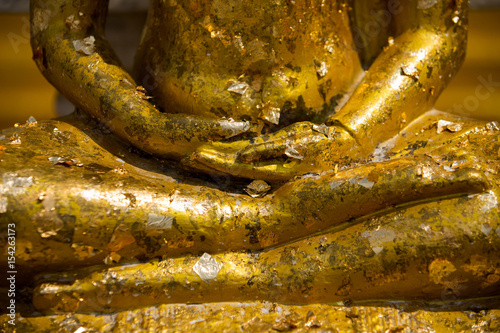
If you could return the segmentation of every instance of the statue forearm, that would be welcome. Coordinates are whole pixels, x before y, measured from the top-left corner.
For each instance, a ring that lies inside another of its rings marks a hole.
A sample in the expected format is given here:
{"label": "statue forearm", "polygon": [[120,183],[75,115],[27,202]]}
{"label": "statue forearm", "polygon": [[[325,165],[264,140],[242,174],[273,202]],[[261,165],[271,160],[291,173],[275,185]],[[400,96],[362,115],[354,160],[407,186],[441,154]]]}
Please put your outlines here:
{"label": "statue forearm", "polygon": [[79,6],[70,1],[34,1],[31,6],[32,28],[32,45],[35,61],[43,74],[55,87],[75,105],[109,127],[111,131],[126,141],[147,152],[163,156],[180,157],[190,153],[201,143],[214,139],[235,135],[250,129],[250,123],[174,114],[161,113],[148,100],[143,91],[123,68],[118,58],[104,36],[104,25],[107,9],[107,1],[94,2],[85,1]]}
{"label": "statue forearm", "polygon": [[371,152],[377,144],[393,136],[408,123],[432,107],[440,94],[461,66],[465,57],[467,34],[466,16],[467,12],[466,4],[461,1],[456,8],[444,8],[448,3],[444,1],[438,5],[428,9],[407,8],[401,15],[393,17],[396,22],[395,34],[402,31],[379,55],[366,73],[346,104],[338,113],[330,118],[327,123],[341,125],[353,135],[366,152]]}
{"label": "statue forearm", "polygon": [[339,124],[347,129],[367,152],[372,151],[377,144],[393,136],[409,122],[431,108],[447,84],[457,71],[465,56],[465,46],[456,45],[466,43],[462,40],[457,40],[445,35],[426,30],[409,31],[395,39],[393,45],[377,58],[351,97],[349,101],[340,112],[328,121]]}

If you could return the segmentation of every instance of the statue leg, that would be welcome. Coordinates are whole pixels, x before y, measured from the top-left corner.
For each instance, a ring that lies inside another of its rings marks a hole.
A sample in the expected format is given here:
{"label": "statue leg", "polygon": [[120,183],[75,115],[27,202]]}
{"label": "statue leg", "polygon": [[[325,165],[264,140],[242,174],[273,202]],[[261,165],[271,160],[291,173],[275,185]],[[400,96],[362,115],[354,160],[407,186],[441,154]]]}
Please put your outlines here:
{"label": "statue leg", "polygon": [[199,256],[191,255],[142,263],[103,268],[95,267],[64,274],[44,276],[46,280],[34,292],[34,305],[39,310],[49,312],[79,312],[114,311],[164,303],[250,302],[260,300],[289,304],[341,303],[346,304],[374,304],[382,302],[416,300],[430,304],[470,298],[497,296],[500,285],[500,220],[496,204],[496,192],[422,203],[380,216],[373,216],[340,231],[328,232],[267,250],[251,253],[238,251]]}
{"label": "statue leg", "polygon": [[[130,153],[130,147],[122,144],[90,121],[72,116],[64,121],[50,121],[21,126],[3,131],[0,141],[0,172],[3,182],[0,186],[0,226],[2,235],[13,234],[16,238],[16,265],[25,283],[37,272],[56,271],[97,264],[136,261],[164,255],[175,256],[206,251],[216,252],[238,243],[249,232],[243,227],[234,231],[229,222],[219,227],[226,219],[234,222],[235,216],[243,216],[245,220],[254,220],[259,210],[254,208],[255,200],[246,195],[232,194],[216,189],[217,184],[192,177],[186,177],[168,162],[160,163],[147,156]],[[5,252],[9,245],[6,237],[2,237],[0,247]],[[234,236],[234,240],[218,237],[226,232]]]}
{"label": "statue leg", "polygon": [[[263,251],[251,253],[235,251],[202,256],[190,255],[142,264],[103,268],[85,269],[65,277],[65,283],[58,282],[60,275],[40,285],[35,292],[35,305],[43,311],[93,311],[104,308],[115,310],[150,304],[185,302],[250,301],[257,299],[286,303],[348,302],[356,304],[366,304],[367,300],[421,300],[430,304],[470,298],[496,296],[500,283],[500,215],[497,209],[499,190],[495,169],[498,165],[498,135],[495,125],[469,121],[462,122],[460,131],[445,131],[436,136],[438,119],[456,123],[460,121],[448,115],[424,114],[425,126],[418,123],[408,129],[402,140],[390,143],[391,150],[385,152],[399,159],[331,174],[306,176],[275,191],[272,204],[296,206],[288,210],[295,215],[295,225],[281,229],[284,234],[292,234],[304,227],[317,231],[317,235]],[[265,228],[254,236],[259,243],[269,242],[278,237]],[[402,197],[393,204],[408,204],[381,211],[377,204],[382,200],[386,206],[397,196]],[[329,230],[317,228],[328,216],[331,222]],[[427,201],[419,201],[418,191],[427,191]],[[490,181],[485,181],[483,173],[474,170],[485,170]],[[308,218],[300,211],[308,209],[312,216]],[[275,215],[276,219],[286,222],[288,217]],[[334,206],[347,201],[347,206]],[[424,158],[435,160],[437,166]],[[469,142],[464,151],[464,139]],[[350,219],[350,223],[335,223]],[[351,216],[345,216],[347,207]],[[310,206],[300,206],[303,201]]]}
{"label": "statue leg", "polygon": [[346,221],[371,214],[401,204],[451,195],[482,192],[489,184],[484,176],[471,168],[449,173],[433,162],[422,159],[403,159],[367,165],[350,170],[316,176],[307,176],[283,186],[264,198],[252,198],[247,195],[223,191],[206,182],[183,178],[176,170],[159,169],[158,164],[131,154],[110,136],[99,139],[89,135],[89,125],[77,119],[68,122],[46,122],[32,126],[15,128],[7,132],[0,169],[3,173],[1,226],[6,235],[9,229],[14,230],[17,238],[16,264],[20,270],[28,270],[32,273],[66,270],[77,267],[128,262],[165,256],[172,257],[188,254],[217,253],[232,250],[257,250],[281,244],[334,227],[343,226]]}
{"label": "statue leg", "polygon": [[[445,209],[462,247],[468,250],[462,254],[468,261],[474,253],[483,261],[496,267],[494,255],[484,257],[485,247],[496,247],[494,240],[486,245],[478,232],[493,236],[499,222],[496,209],[488,209],[486,214],[475,216],[478,207],[492,204],[495,191],[464,198],[463,194],[481,192],[493,185],[477,170],[466,168],[449,171],[425,157],[402,158],[323,175],[309,175],[283,186],[267,197],[260,199],[213,189],[201,181],[197,184],[180,183],[181,175],[166,176],[142,166],[139,170],[133,165],[147,162],[122,154],[128,163],[96,145],[82,132],[65,123],[47,123],[19,130],[20,146],[11,142],[3,155],[4,182],[2,192],[4,226],[15,221],[20,247],[20,266],[37,268],[46,272],[74,267],[135,260],[163,256],[183,256],[166,262],[120,266],[116,268],[88,268],[69,274],[46,275],[35,295],[35,306],[44,311],[93,311],[102,306],[111,309],[176,301],[195,302],[201,291],[204,301],[246,300],[251,295],[265,299],[287,302],[328,302],[345,299],[416,297],[422,299],[436,298],[444,285],[454,287],[439,275],[465,265],[454,256],[445,233],[436,238],[433,233],[412,239],[419,227],[426,232],[431,222],[439,229],[444,227],[428,217]],[[193,273],[195,255],[210,251],[224,267],[210,284]],[[415,274],[408,274],[408,282],[388,295],[388,283],[398,280],[402,272],[426,269],[428,287],[415,288]],[[470,278],[465,285],[479,287],[479,291],[465,287],[460,296],[488,295],[497,273],[484,271],[479,279],[492,275],[485,286]],[[281,244],[317,232],[323,235],[250,255],[237,250],[259,249]],[[441,201],[449,203],[424,214],[434,203],[418,203],[424,198],[435,200],[451,195],[459,198]],[[380,260],[386,242],[394,243],[397,238],[401,243],[387,259]],[[472,248],[461,243],[471,231],[477,237]],[[65,144],[50,148],[44,136],[50,140],[61,139]],[[133,285],[125,283],[135,273],[141,282]],[[31,160],[41,164],[51,162],[45,169],[29,165]],[[384,206],[406,204],[410,207],[394,207],[381,211]],[[470,221],[486,221],[487,225],[474,224]],[[387,225],[387,229],[378,234],[381,225]],[[72,136],[79,139],[75,145],[71,140]],[[449,217],[457,210],[462,215]],[[105,306],[95,299],[107,300]],[[156,269],[167,264],[168,270]],[[225,267],[241,269],[224,271]],[[265,289],[264,285],[280,287]],[[348,275],[350,267],[356,270]],[[360,286],[352,292],[353,285]]]}

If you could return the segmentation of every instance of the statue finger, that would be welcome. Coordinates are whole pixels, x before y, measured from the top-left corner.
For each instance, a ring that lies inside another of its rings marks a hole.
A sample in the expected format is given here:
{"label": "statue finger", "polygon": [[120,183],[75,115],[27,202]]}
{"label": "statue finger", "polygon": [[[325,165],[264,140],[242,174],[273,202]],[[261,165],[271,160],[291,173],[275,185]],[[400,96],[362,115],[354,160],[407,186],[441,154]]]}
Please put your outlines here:
{"label": "statue finger", "polygon": [[281,161],[273,160],[255,163],[243,163],[237,160],[235,156],[231,156],[225,155],[218,151],[212,150],[204,150],[194,153],[191,159],[193,164],[196,168],[205,172],[219,172],[232,175],[232,176],[253,179],[258,179],[272,181],[286,180],[291,178],[296,175],[296,169],[295,171],[296,162],[286,163]]}
{"label": "statue finger", "polygon": [[271,139],[261,143],[251,145],[241,150],[238,157],[239,161],[246,163],[257,162],[261,160],[268,160],[274,158],[279,158],[285,156],[289,158],[301,160],[306,154],[312,150],[315,150],[314,145],[319,142],[323,141],[327,138],[319,133],[314,133],[310,132],[304,132],[297,135],[281,138],[274,140]]}
{"label": "statue finger", "polygon": [[247,147],[240,151],[238,159],[244,163],[250,163],[262,160],[278,157],[284,154],[286,150],[287,146],[287,140],[282,139],[280,140],[272,141],[268,141],[252,145]]}

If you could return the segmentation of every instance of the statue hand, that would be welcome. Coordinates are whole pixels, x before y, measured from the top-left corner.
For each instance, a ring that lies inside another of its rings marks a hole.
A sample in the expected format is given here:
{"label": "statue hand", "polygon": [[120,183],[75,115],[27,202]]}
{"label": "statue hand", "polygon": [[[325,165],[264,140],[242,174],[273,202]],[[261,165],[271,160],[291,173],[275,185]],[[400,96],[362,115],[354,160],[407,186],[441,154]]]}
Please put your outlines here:
{"label": "statue hand", "polygon": [[318,125],[308,122],[302,122],[293,124],[283,129],[268,135],[262,135],[251,140],[246,140],[229,143],[213,143],[201,146],[185,162],[192,167],[207,172],[217,171],[241,177],[268,180],[285,180],[295,176],[311,172],[319,172],[331,170],[338,164],[347,164],[352,159],[359,157],[361,152],[354,139],[342,128],[334,126]]}

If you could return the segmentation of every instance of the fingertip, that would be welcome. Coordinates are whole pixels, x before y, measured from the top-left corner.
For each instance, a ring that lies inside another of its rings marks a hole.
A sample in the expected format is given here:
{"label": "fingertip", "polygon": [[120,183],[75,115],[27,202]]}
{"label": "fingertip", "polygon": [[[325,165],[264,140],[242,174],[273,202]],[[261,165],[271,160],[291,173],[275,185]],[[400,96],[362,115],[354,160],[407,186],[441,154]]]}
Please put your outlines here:
{"label": "fingertip", "polygon": [[490,181],[489,181],[487,176],[481,171],[476,169],[470,168],[466,168],[458,171],[456,177],[458,180],[464,182],[469,186],[474,189],[479,193],[489,190],[491,187]]}

